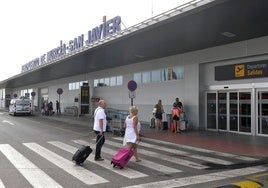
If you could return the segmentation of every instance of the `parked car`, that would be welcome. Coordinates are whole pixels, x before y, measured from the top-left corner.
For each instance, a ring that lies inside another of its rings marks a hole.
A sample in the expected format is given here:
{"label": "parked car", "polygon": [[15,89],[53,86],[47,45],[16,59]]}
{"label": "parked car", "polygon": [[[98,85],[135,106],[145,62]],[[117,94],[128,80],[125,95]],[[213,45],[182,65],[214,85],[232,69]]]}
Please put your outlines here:
{"label": "parked car", "polygon": [[9,109],[9,114],[11,115],[15,115],[13,116],[20,114],[31,115],[32,111],[32,103],[30,99],[12,99],[10,102]]}

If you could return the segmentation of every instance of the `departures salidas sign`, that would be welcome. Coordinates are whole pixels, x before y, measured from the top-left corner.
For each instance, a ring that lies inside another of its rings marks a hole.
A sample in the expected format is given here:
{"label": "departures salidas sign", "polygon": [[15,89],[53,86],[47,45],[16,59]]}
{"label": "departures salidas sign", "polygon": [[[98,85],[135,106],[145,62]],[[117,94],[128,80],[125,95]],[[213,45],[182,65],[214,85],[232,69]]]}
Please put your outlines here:
{"label": "departures salidas sign", "polygon": [[[92,43],[106,37],[119,31],[121,31],[121,18],[120,16],[116,16],[116,17],[104,22],[98,26],[97,26],[90,30],[88,32],[86,35],[82,34],[80,36],[76,37],[72,40],[71,40],[66,44],[61,41],[59,46],[40,56],[27,63],[22,66],[21,72],[25,72],[52,61],[55,59],[67,54],[71,52],[79,49],[84,46],[88,46]],[[84,37],[87,36],[87,38]]]}

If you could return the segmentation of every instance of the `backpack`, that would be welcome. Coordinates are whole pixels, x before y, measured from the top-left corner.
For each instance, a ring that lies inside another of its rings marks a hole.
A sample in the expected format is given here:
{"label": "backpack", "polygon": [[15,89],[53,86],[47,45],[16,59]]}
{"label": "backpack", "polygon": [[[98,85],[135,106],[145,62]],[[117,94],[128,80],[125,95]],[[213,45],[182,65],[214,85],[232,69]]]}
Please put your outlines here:
{"label": "backpack", "polygon": [[180,116],[180,112],[178,108],[173,108],[172,111],[172,116],[174,120],[178,119]]}

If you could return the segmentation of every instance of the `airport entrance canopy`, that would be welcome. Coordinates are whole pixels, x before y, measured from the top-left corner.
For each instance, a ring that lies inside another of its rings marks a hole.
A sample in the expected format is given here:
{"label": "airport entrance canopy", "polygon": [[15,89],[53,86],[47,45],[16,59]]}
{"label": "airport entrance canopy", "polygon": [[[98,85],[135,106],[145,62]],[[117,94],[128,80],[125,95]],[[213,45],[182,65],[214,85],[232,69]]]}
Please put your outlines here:
{"label": "airport entrance canopy", "polygon": [[83,48],[73,53],[68,54],[63,57],[32,70],[24,72],[0,82],[0,88],[14,88],[72,76],[112,68],[168,56],[207,48],[232,43],[264,36],[268,36],[268,16],[267,12],[268,0],[197,0],[190,2],[184,6],[178,7],[129,28],[125,29],[95,43],[91,46]]}

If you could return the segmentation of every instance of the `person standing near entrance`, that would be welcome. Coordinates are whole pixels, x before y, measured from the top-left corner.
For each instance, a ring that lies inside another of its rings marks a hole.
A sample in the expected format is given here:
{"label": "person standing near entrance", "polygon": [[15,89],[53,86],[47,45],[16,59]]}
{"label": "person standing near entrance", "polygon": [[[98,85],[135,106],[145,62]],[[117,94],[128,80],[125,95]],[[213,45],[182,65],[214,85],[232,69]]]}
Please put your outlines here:
{"label": "person standing near entrance", "polygon": [[154,106],[155,112],[155,122],[156,120],[155,124],[155,128],[159,130],[163,129],[162,128],[162,118],[163,120],[162,114],[164,113],[163,104],[162,106],[162,101],[159,99],[157,104]]}
{"label": "person standing near entrance", "polygon": [[97,138],[96,139],[96,146],[95,157],[95,161],[101,161],[105,160],[101,157],[101,150],[103,145],[105,141],[105,137],[104,134],[106,130],[106,115],[105,113],[106,101],[102,100],[99,100],[99,105],[96,109],[94,113],[94,124],[93,129],[95,133]]}
{"label": "person standing near entrance", "polygon": [[182,102],[180,102],[179,98],[176,98],[174,104],[173,102],[173,106],[176,105],[179,109],[181,111],[185,110],[184,109]]}
{"label": "person standing near entrance", "polygon": [[180,128],[180,112],[179,108],[176,103],[173,104],[172,115],[172,123],[174,127],[174,129],[173,127],[175,133],[181,133]]}
{"label": "person standing near entrance", "polygon": [[58,100],[56,100],[56,111],[57,115],[61,115],[60,106],[60,104]]}

